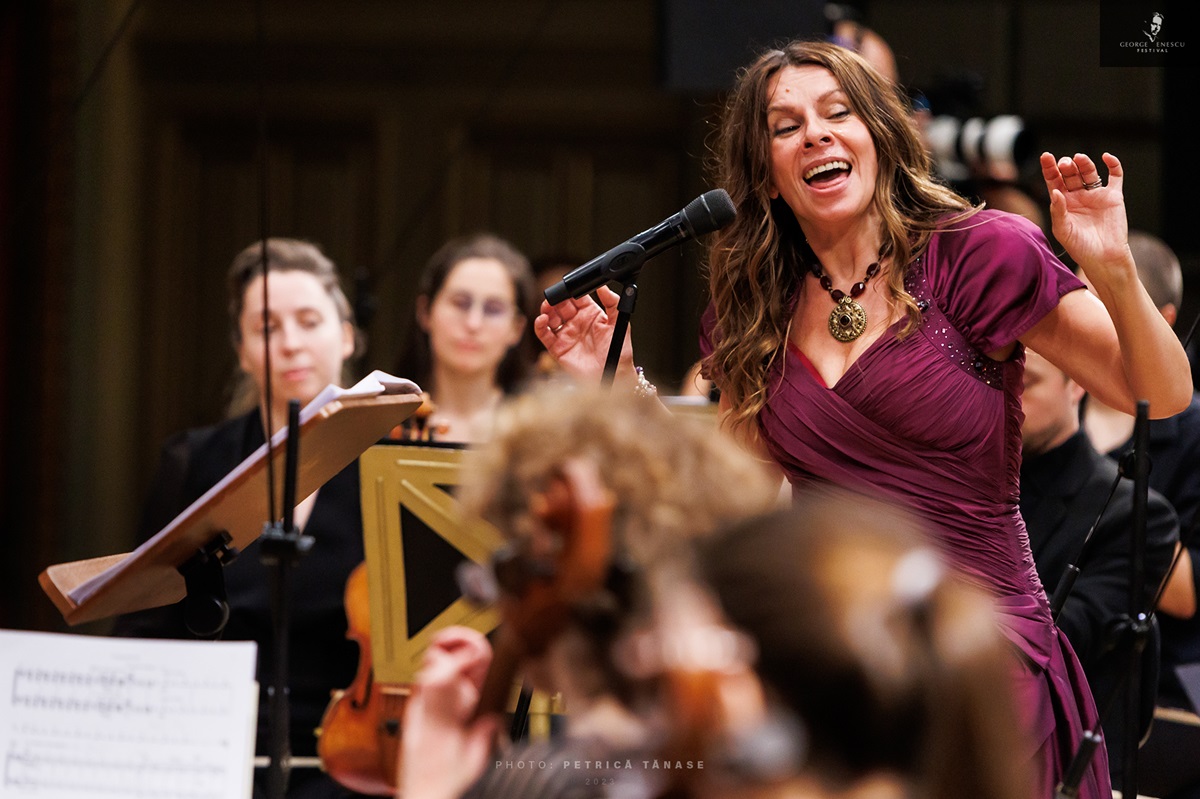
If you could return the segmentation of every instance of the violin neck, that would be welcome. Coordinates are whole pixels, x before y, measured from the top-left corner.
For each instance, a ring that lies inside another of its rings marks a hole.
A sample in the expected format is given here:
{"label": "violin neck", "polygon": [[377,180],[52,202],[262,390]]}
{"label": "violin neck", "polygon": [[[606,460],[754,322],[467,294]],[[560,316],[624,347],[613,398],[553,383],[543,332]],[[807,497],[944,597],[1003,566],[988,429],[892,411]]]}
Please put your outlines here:
{"label": "violin neck", "polygon": [[488,714],[504,714],[525,648],[515,636],[508,634],[502,625],[498,631],[492,660],[480,691],[480,697],[474,717],[479,718]]}

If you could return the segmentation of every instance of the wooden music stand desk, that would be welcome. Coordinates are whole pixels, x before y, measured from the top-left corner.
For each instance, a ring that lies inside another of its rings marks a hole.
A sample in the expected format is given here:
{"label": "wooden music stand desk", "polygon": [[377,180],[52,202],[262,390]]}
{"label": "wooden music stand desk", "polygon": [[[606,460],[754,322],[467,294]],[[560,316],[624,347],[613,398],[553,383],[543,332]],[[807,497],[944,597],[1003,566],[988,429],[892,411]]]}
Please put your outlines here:
{"label": "wooden music stand desk", "polygon": [[[241,549],[260,536],[268,515],[265,445],[134,552],[53,565],[39,575],[39,583],[70,625],[74,625],[179,601],[185,597],[185,582],[178,568],[219,540],[224,531],[231,539],[228,545]],[[404,393],[361,397],[343,397],[327,402],[301,423],[296,497],[307,497],[420,407],[420,395]],[[272,458],[278,474],[282,476],[285,447],[282,442],[273,442]],[[282,506],[282,479],[277,479],[275,508]]]}

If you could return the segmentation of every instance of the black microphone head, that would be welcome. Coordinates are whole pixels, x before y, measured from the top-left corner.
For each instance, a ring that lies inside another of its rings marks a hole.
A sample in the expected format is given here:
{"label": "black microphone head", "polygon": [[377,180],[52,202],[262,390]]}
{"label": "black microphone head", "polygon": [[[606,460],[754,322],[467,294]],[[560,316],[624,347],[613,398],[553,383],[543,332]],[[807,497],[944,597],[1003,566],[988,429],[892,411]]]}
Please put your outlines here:
{"label": "black microphone head", "polygon": [[727,192],[722,189],[715,189],[705,193],[689,203],[682,211],[684,220],[693,236],[701,235],[726,227],[736,216],[736,210]]}

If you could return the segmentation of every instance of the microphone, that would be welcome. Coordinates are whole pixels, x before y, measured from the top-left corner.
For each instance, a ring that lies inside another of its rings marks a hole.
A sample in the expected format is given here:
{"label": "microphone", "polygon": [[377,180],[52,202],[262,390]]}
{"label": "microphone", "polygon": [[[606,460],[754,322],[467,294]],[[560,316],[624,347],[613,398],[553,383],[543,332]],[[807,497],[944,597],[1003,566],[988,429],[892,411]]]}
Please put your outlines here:
{"label": "microphone", "polygon": [[575,269],[545,291],[545,298],[551,305],[582,296],[609,282],[634,275],[648,259],[679,243],[719,229],[729,224],[736,217],[736,210],[727,192],[723,188],[709,191],[693,200],[684,208],[658,224]]}

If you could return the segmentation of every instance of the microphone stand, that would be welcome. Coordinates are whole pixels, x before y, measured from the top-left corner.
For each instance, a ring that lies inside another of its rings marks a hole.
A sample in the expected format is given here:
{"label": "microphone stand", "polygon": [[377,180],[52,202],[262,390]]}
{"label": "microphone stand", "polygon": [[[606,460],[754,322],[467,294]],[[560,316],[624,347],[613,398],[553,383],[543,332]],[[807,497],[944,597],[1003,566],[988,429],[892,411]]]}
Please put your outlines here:
{"label": "microphone stand", "polygon": [[[638,290],[635,282],[647,257],[646,251],[639,245],[626,243],[613,259],[613,263],[619,265],[621,289],[617,309],[617,314],[602,376],[602,386],[611,388],[627,334],[629,322],[636,305]],[[526,736],[528,728],[528,719],[532,693],[523,681],[510,725],[510,738],[515,741]],[[587,292],[579,292],[580,297]]]}
{"label": "microphone stand", "polygon": [[[622,270],[620,298],[617,307],[618,311],[602,377],[602,386],[611,388],[629,326],[629,322],[636,305],[638,290],[635,282],[646,257],[644,251],[639,247],[630,247],[628,253],[622,255],[621,262]],[[510,737],[514,741],[523,736],[527,730],[531,691],[522,683],[510,730]]]}
{"label": "microphone stand", "polygon": [[636,305],[638,293],[638,288],[635,282],[640,272],[640,266],[627,274],[623,279],[617,307],[618,313],[615,323],[602,378],[602,386],[611,388],[621,353],[626,337],[631,317]]}
{"label": "microphone stand", "polygon": [[314,538],[299,533],[295,528],[294,515],[298,460],[300,403],[294,399],[288,404],[288,428],[283,495],[283,522],[268,522],[261,537],[260,559],[268,568],[272,615],[273,665],[268,694],[268,748],[267,799],[282,799],[286,792],[290,771],[290,716],[288,683],[290,608],[290,570],[300,558],[312,548]]}
{"label": "microphone stand", "polygon": [[[1122,795],[1131,799],[1137,795],[1137,759],[1141,673],[1141,656],[1151,629],[1150,620],[1157,604],[1157,595],[1148,610],[1143,610],[1143,601],[1149,465],[1148,448],[1148,401],[1138,400],[1134,431],[1133,470],[1134,487],[1133,520],[1130,541],[1131,576],[1129,587],[1129,613],[1117,620],[1107,633],[1113,648],[1125,647],[1128,657],[1126,669],[1115,683],[1099,709],[1096,723],[1084,735],[1064,774],[1063,780],[1057,788],[1056,799],[1073,799],[1077,797],[1083,776],[1097,748],[1102,742],[1101,728],[1118,699],[1123,688],[1127,688],[1124,705],[1122,753]],[[1066,597],[1064,592],[1060,603],[1057,590],[1054,598],[1060,612]],[[1169,572],[1163,579],[1163,586],[1170,577]],[[1068,570],[1074,569],[1076,575],[1079,569],[1072,565]]]}
{"label": "microphone stand", "polygon": [[[602,386],[611,388],[627,332],[630,318],[636,306],[638,290],[635,281],[640,273],[641,263],[635,268],[625,274],[622,280],[622,287],[617,307],[618,313],[608,351],[602,379]],[[532,692],[522,684],[513,716],[509,737],[514,741],[525,736],[528,729],[528,718]]]}

